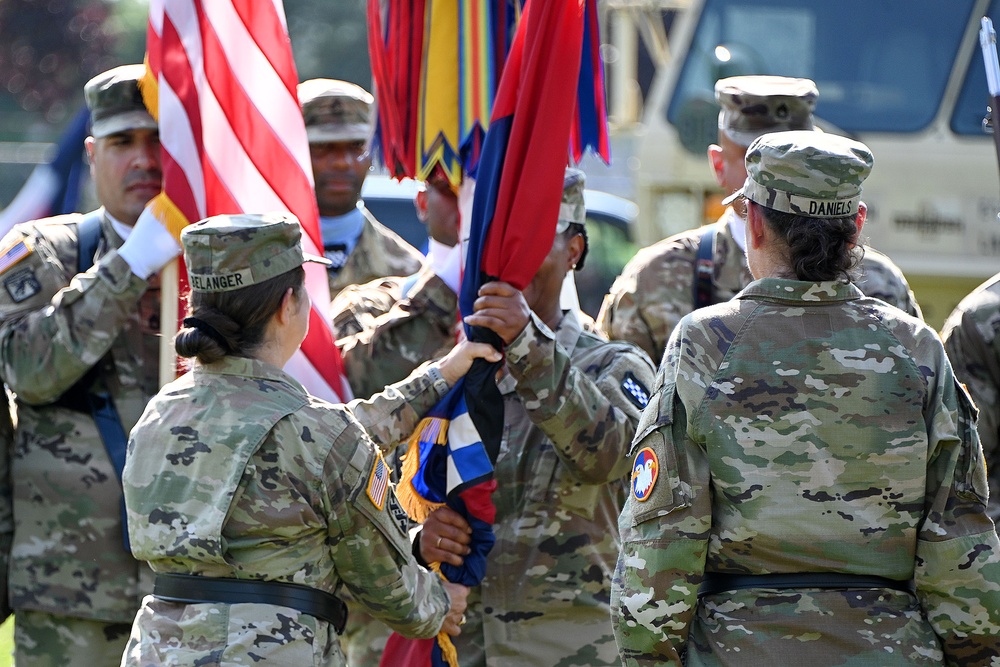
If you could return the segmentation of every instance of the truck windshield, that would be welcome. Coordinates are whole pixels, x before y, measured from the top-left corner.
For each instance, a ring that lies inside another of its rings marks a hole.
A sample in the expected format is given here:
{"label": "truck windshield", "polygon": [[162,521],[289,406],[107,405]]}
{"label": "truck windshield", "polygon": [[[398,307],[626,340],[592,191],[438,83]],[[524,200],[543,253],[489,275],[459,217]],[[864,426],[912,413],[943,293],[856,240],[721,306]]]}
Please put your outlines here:
{"label": "truck windshield", "polygon": [[668,120],[681,130],[696,125],[704,140],[709,130],[705,122],[692,123],[693,116],[704,117],[714,104],[714,82],[721,77],[751,74],[766,74],[808,78],[815,81],[820,92],[815,114],[824,121],[847,132],[915,132],[924,129],[935,117],[975,0],[839,0],[706,0],[698,25],[667,112]]}

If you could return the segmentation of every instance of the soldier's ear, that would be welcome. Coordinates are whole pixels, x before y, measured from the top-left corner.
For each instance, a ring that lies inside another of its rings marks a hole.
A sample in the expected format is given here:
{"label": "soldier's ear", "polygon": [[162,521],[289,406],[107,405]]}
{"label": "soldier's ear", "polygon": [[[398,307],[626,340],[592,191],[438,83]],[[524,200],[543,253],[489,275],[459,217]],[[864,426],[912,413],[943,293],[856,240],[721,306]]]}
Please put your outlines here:
{"label": "soldier's ear", "polygon": [[867,215],[867,206],[862,200],[858,206],[858,210],[855,221],[857,229],[856,238],[860,237],[864,223],[865,223]]}
{"label": "soldier's ear", "polygon": [[707,151],[708,157],[718,184],[724,186],[723,178],[723,174],[725,166],[722,147],[716,144],[709,144]]}

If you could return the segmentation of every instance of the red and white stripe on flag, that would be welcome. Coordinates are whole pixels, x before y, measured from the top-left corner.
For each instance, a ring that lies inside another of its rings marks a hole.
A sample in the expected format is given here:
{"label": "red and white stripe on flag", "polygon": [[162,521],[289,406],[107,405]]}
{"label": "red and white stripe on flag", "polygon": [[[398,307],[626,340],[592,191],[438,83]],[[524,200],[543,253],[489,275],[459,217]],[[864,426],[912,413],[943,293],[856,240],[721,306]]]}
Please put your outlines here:
{"label": "red and white stripe on flag", "polygon": [[[163,157],[163,194],[150,205],[176,236],[184,225],[212,215],[250,212],[291,211],[302,223],[304,251],[323,255],[307,138],[296,94],[297,78],[281,0],[151,0],[146,50],[150,81],[143,86],[144,99],[156,109]],[[306,263],[306,286],[313,304],[308,337],[286,368],[315,395],[331,401],[350,400],[351,394],[327,316],[330,297],[325,267]]]}

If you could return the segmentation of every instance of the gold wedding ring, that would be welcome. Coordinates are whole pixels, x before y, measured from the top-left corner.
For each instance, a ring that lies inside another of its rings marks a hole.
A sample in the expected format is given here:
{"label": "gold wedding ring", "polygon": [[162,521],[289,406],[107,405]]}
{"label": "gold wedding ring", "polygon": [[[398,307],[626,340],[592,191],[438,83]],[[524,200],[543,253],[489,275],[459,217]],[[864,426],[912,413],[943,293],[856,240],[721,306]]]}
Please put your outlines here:
{"label": "gold wedding ring", "polygon": [[458,623],[459,627],[460,626],[464,625],[466,622],[466,616],[464,613]]}
{"label": "gold wedding ring", "polygon": [[442,536],[439,536],[435,544],[436,548],[440,548],[441,543],[442,539]]}

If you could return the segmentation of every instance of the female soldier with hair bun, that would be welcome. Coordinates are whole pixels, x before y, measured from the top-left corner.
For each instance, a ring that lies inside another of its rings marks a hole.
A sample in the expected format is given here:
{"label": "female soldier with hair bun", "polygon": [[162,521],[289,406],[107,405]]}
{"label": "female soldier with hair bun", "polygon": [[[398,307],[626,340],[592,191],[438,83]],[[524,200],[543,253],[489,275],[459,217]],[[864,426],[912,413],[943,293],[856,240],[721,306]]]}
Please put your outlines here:
{"label": "female soldier with hair bun", "polygon": [[848,280],[866,211],[859,195],[874,162],[866,145],[841,137],[806,130],[761,135],[748,148],[746,184],[731,198],[744,197],[747,208],[747,254],[754,281],[733,300],[686,315],[672,335],[657,377],[656,391],[643,414],[632,447],[632,489],[619,521],[622,543],[612,594],[613,625],[624,665],[880,665],[994,665],[1000,653],[1000,543],[986,510],[987,484],[973,406],[956,380],[937,334],[921,321],[862,293]]}
{"label": "female soldier with hair bun", "polygon": [[[401,523],[404,516],[389,485],[389,473],[371,438],[386,442],[403,439],[478,356],[498,360],[500,354],[487,345],[462,343],[440,362],[422,366],[406,379],[367,401],[335,406],[309,395],[301,385],[281,370],[299,347],[308,329],[310,301],[304,286],[303,261],[326,261],[302,253],[299,222],[289,214],[216,216],[187,227],[181,235],[192,290],[188,315],[174,345],[181,356],[195,358],[190,372],[160,389],[131,433],[124,479],[131,547],[136,558],[148,562],[156,574],[154,594],[146,598],[135,620],[122,665],[219,664],[344,665],[338,637],[345,620],[345,604],[337,597],[344,592],[405,636],[432,637],[441,630],[457,636],[466,604],[467,588],[445,582],[416,563]],[[372,425],[370,438],[362,423]]]}

